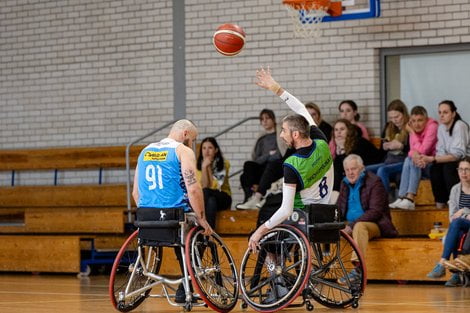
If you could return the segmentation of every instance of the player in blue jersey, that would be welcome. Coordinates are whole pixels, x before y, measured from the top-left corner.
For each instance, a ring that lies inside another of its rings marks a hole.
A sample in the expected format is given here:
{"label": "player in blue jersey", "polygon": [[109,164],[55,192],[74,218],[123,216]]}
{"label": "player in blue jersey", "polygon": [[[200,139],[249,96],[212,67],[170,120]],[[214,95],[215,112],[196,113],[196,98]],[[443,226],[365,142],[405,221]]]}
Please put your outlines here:
{"label": "player in blue jersey", "polygon": [[[164,216],[166,214],[162,209],[184,208],[185,212],[194,212],[199,225],[204,228],[203,235],[210,235],[213,231],[205,218],[203,192],[196,178],[196,160],[194,152],[191,148],[196,139],[198,132],[196,127],[191,121],[183,119],[178,121],[173,125],[167,138],[155,143],[150,144],[142,150],[139,156],[135,173],[133,190],[132,194],[138,208],[161,209],[160,214]],[[184,288],[181,283],[176,292],[175,302],[180,303],[185,303],[185,293]],[[180,248],[175,248],[176,254],[182,269],[182,260]]]}
{"label": "player in blue jersey", "polygon": [[182,119],[176,122],[170,131],[169,136],[159,142],[150,144],[142,150],[139,156],[134,179],[133,196],[138,208],[150,208],[169,209],[181,207],[187,212],[193,211],[196,215],[199,225],[205,229],[204,235],[210,235],[212,231],[204,216],[204,206],[202,190],[196,179],[196,162],[195,155],[191,147],[198,134],[196,126],[189,120]]}
{"label": "player in blue jersey", "polygon": [[266,70],[262,68],[256,72],[256,84],[262,88],[270,90],[277,95],[297,114],[288,116],[283,119],[281,132],[280,136],[290,148],[294,149],[284,162],[283,166],[284,170],[283,197],[281,206],[270,219],[260,226],[250,237],[249,246],[253,251],[258,251],[260,238],[271,229],[287,219],[292,213],[294,208],[302,209],[308,205],[318,203],[328,204],[331,195],[333,186],[333,160],[325,136],[318,128],[305,107],[300,101],[281,87],[272,77],[269,68]]}

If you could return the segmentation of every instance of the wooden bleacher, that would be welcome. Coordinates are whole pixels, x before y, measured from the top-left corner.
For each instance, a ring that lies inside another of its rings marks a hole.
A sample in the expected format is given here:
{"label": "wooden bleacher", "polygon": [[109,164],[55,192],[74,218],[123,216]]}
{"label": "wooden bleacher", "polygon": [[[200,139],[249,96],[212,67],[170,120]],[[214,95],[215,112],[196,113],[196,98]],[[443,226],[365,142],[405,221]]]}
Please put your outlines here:
{"label": "wooden bleacher", "polygon": [[[30,186],[8,186],[0,187],[0,239],[4,243],[0,248],[0,271],[53,272],[65,272],[76,273],[80,271],[81,251],[90,249],[90,238],[94,240],[95,249],[118,249],[126,237],[124,227],[127,205],[125,184],[93,184],[56,186],[52,185]],[[417,207],[415,211],[392,210],[392,218],[402,237],[391,239],[380,239],[371,241],[367,254],[368,278],[380,280],[427,280],[425,275],[439,258],[442,248],[442,242],[425,237],[435,222],[440,221],[446,228],[448,224],[448,210],[435,210],[429,181],[423,180],[420,185],[417,200]],[[91,169],[125,168],[125,147],[91,147],[85,148],[38,149],[0,151],[0,171]],[[216,231],[225,239],[238,265],[247,246],[248,235],[255,229],[257,211],[227,211],[218,212]],[[162,273],[171,274],[178,274],[173,251],[164,253]],[[135,167],[135,160],[142,146],[131,149],[131,167]]]}
{"label": "wooden bleacher", "polygon": [[[0,271],[80,272],[80,251],[88,248],[89,244],[84,238],[96,238],[98,247],[109,248],[110,238],[117,237],[125,238],[124,227],[125,217],[124,213],[127,209],[126,184],[98,184],[98,178],[94,184],[66,185],[54,185],[53,180],[47,185],[22,186],[17,185],[0,187],[0,240],[4,243],[0,249]],[[0,171],[11,172],[12,176],[22,171],[48,170],[52,171],[83,170],[96,170],[98,176],[98,171],[105,169],[125,168],[125,147],[121,146],[107,147],[65,148],[14,150],[0,150]],[[143,146],[130,149],[131,166],[135,166],[136,158]]]}

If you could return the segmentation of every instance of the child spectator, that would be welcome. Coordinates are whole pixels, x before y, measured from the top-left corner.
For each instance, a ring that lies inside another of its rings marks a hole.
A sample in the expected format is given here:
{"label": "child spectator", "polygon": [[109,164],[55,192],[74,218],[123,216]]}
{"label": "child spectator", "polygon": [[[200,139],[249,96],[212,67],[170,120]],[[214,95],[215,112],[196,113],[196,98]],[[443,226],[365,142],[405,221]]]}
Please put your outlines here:
{"label": "child spectator", "polygon": [[359,135],[368,140],[369,140],[369,135],[367,129],[363,124],[359,122],[360,118],[360,114],[358,112],[358,107],[356,103],[354,101],[350,100],[343,100],[339,105],[338,109],[340,113],[340,119],[345,119],[360,129],[359,134]]}
{"label": "child spectator", "polygon": [[229,184],[229,173],[230,165],[229,161],[224,158],[215,137],[207,137],[202,140],[200,147],[199,155],[197,161],[197,171],[196,173],[198,181],[203,189],[206,219],[211,227],[215,230],[216,215],[217,211],[222,210],[229,209],[232,202],[230,185]]}
{"label": "child spectator", "polygon": [[[457,249],[462,235],[468,232],[470,228],[470,157],[468,156],[458,163],[458,174],[460,182],[452,187],[449,202],[450,224],[444,240],[444,246],[441,258],[437,264],[431,272],[426,275],[430,278],[439,278],[445,275],[445,266],[452,267],[455,265],[449,261],[451,254],[456,258],[457,254]],[[445,286],[452,287],[462,284],[460,277],[456,272],[451,277],[445,284]]]}
{"label": "child spectator", "polygon": [[320,109],[316,104],[312,102],[308,102],[305,106],[315,122],[318,128],[323,132],[326,137],[328,142],[330,141],[333,129],[331,125],[322,119],[322,117]]}
{"label": "child spectator", "polygon": [[414,199],[416,195],[423,170],[427,165],[423,160],[423,156],[434,156],[437,139],[437,131],[438,125],[436,121],[428,117],[426,109],[421,106],[415,106],[411,111],[410,126],[411,124],[410,145],[410,150],[404,162],[399,187],[398,199],[389,206],[392,208],[396,208],[408,210],[414,210],[415,206]]}
{"label": "child spectator", "polygon": [[435,156],[423,156],[423,160],[428,164],[432,163],[430,170],[432,190],[436,203],[436,208],[444,208],[446,203],[449,199],[449,194],[451,189],[459,180],[457,173],[457,168],[459,160],[463,159],[466,155],[470,155],[470,142],[469,125],[462,120],[453,101],[446,100],[439,103],[438,110],[440,122],[437,134],[438,138]]}
{"label": "child spectator", "polygon": [[387,192],[390,193],[390,178],[394,177],[402,171],[404,161],[409,150],[408,129],[409,114],[406,106],[402,101],[397,99],[390,102],[387,108],[387,112],[389,121],[384,128],[382,135],[382,149],[386,152],[385,159],[380,163],[366,166],[366,170],[377,174],[381,179]]}

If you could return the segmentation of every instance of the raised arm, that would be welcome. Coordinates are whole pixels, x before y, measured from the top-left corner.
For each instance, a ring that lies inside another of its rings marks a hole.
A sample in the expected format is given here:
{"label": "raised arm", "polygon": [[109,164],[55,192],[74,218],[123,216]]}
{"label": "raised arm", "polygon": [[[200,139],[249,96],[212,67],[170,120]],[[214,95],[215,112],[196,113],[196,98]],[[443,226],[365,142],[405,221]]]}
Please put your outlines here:
{"label": "raised arm", "polygon": [[256,84],[261,87],[265,89],[270,90],[275,94],[281,98],[289,107],[293,111],[298,114],[306,118],[310,126],[316,126],[316,124],[302,102],[288,92],[282,88],[280,84],[274,80],[271,74],[269,66],[267,69],[261,68],[256,71]]}

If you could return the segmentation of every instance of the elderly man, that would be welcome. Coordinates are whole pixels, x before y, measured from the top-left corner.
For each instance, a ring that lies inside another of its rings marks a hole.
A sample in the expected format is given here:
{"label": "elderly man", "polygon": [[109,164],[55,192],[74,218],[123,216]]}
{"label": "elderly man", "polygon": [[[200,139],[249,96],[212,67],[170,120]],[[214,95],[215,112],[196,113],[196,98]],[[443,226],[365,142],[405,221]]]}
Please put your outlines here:
{"label": "elderly man", "polygon": [[[365,172],[363,161],[359,155],[351,154],[343,160],[343,164],[346,176],[342,181],[340,189],[340,193],[337,204],[342,213],[342,217],[348,222],[345,231],[351,235],[358,246],[363,256],[365,256],[369,240],[378,237],[395,237],[398,233],[391,221],[388,203],[388,195],[380,178],[374,174],[369,172]],[[348,275],[349,281],[354,281],[361,276],[357,269],[353,269]],[[346,283],[346,277],[339,279],[339,283]],[[357,256],[353,255],[353,262],[357,260]]]}

